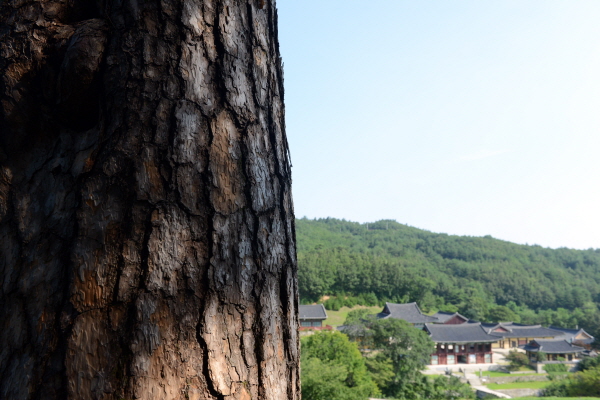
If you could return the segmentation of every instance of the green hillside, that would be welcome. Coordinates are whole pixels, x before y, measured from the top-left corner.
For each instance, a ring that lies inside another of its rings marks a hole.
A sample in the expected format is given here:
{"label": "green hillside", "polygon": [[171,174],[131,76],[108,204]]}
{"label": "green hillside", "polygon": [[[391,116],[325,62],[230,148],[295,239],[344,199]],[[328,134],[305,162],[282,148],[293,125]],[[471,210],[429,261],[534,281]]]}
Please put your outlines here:
{"label": "green hillside", "polygon": [[299,269],[299,288],[302,302],[315,301],[325,295],[335,296],[339,299],[369,305],[385,301],[400,302],[417,301],[425,312],[438,310],[458,311],[469,317],[484,320],[502,319],[506,316],[521,322],[583,326],[595,331],[600,320],[597,304],[600,300],[600,249],[592,250],[550,249],[539,246],[518,245],[489,237],[469,237],[438,234],[400,224],[394,221],[381,221],[363,224],[328,218],[315,220],[299,219],[296,223]]}

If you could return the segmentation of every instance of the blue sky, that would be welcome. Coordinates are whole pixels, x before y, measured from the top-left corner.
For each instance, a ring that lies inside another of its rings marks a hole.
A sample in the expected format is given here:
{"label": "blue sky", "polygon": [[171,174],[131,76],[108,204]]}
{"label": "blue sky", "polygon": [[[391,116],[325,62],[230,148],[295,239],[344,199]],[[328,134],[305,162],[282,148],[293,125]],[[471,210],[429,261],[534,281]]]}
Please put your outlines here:
{"label": "blue sky", "polygon": [[334,217],[363,222],[388,219],[436,232],[476,236],[488,235],[518,243],[538,244],[547,247],[600,248],[600,16],[600,1],[566,0],[461,0],[395,1],[279,0],[279,38],[284,64],[286,92],[286,127],[292,158],[296,217]]}

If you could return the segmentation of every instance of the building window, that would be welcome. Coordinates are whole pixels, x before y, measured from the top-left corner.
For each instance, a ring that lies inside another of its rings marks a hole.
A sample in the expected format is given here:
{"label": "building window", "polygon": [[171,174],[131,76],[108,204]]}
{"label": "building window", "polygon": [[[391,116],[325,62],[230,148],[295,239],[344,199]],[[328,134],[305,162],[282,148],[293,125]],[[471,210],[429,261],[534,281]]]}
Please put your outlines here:
{"label": "building window", "polygon": [[447,358],[447,364],[455,364],[455,356],[453,355],[448,355]]}
{"label": "building window", "polygon": [[305,327],[309,327],[311,326],[311,322],[309,321],[301,321],[301,326]]}
{"label": "building window", "polygon": [[452,351],[454,348],[455,347],[451,344],[448,345],[448,350]]}
{"label": "building window", "polygon": [[438,365],[438,356],[436,355],[432,355],[431,360],[431,364],[434,365]]}
{"label": "building window", "polygon": [[485,354],[484,360],[485,358],[485,363],[492,363],[492,359],[491,354]]}
{"label": "building window", "polygon": [[312,324],[313,327],[321,327],[322,325],[322,321],[313,321]]}

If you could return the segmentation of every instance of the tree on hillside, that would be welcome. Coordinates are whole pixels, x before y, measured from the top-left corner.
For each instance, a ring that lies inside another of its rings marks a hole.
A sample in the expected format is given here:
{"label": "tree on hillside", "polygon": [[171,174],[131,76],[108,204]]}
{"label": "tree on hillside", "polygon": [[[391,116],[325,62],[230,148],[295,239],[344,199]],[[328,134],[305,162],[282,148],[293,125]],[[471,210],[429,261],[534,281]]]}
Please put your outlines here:
{"label": "tree on hillside", "polygon": [[[313,302],[325,295],[357,299],[357,304],[368,305],[363,296],[372,294],[376,303],[391,302],[418,302],[422,310],[457,312],[477,320],[487,320],[491,308],[500,305],[507,306],[518,315],[523,323],[541,323],[574,327],[578,325],[592,334],[600,329],[594,321],[600,321],[597,305],[600,300],[600,250],[546,249],[536,246],[519,245],[491,238],[462,237],[429,232],[389,221],[364,224],[328,218],[312,220],[302,219],[297,221],[300,299]],[[541,311],[562,309],[566,312],[546,313]]]}
{"label": "tree on hillside", "polygon": [[519,322],[520,320],[519,316],[509,308],[505,306],[495,306],[489,310],[488,314],[487,319],[492,322]]}
{"label": "tree on hillside", "polygon": [[296,262],[290,167],[284,127],[283,78],[277,35],[277,16],[273,0],[149,0],[145,1],[95,0],[8,0],[0,2],[0,379],[0,399],[181,399],[299,399]]}

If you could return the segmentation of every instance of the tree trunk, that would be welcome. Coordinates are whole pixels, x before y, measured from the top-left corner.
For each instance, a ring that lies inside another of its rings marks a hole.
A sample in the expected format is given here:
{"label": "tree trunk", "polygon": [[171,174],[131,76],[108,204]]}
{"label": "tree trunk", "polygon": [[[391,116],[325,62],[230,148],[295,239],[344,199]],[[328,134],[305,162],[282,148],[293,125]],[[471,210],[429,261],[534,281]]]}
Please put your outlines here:
{"label": "tree trunk", "polygon": [[296,258],[290,167],[284,124],[283,81],[277,38],[277,17],[273,0],[3,0],[0,11],[0,399],[299,399]]}

